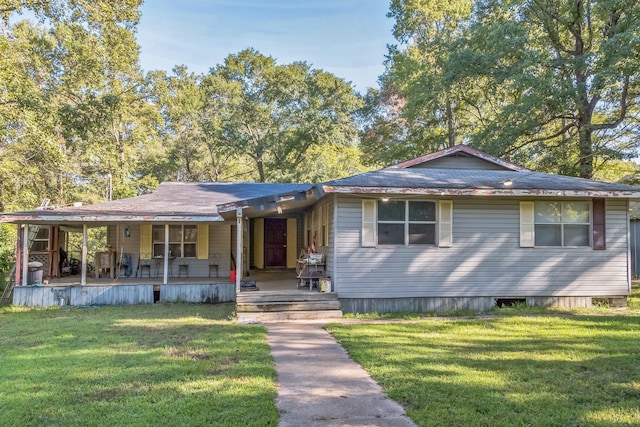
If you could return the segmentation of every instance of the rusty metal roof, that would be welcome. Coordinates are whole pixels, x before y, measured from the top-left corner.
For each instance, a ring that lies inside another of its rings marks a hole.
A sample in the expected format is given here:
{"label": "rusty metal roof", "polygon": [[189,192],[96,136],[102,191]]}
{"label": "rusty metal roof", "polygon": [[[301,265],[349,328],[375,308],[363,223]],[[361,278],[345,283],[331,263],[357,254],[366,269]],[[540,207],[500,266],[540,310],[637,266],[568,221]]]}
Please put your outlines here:
{"label": "rusty metal roof", "polygon": [[410,168],[400,169],[389,168],[326,182],[320,185],[325,193],[403,193],[453,195],[554,196],[613,197],[635,198],[640,197],[640,188],[621,184],[608,183],[579,178],[528,171],[443,169]]}

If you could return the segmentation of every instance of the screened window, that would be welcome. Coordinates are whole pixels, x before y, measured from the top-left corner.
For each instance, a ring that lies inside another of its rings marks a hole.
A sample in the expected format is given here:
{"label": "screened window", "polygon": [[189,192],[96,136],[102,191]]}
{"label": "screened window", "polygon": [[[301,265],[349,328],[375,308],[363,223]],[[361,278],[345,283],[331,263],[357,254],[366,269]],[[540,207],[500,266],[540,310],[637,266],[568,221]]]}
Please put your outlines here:
{"label": "screened window", "polygon": [[426,244],[435,244],[436,240],[436,203],[427,201],[403,201],[399,200],[389,201],[383,201],[381,200],[377,202],[377,234],[378,244],[383,245],[403,245]]}
{"label": "screened window", "polygon": [[575,201],[571,202],[535,202],[535,213],[534,217],[535,231],[535,246],[577,247],[590,245],[589,235],[590,227],[590,203],[587,201]]}
{"label": "screened window", "polygon": [[[197,225],[169,225],[169,255],[175,257],[196,258],[197,254]],[[160,225],[153,225],[153,257],[160,257],[164,255],[164,226]]]}

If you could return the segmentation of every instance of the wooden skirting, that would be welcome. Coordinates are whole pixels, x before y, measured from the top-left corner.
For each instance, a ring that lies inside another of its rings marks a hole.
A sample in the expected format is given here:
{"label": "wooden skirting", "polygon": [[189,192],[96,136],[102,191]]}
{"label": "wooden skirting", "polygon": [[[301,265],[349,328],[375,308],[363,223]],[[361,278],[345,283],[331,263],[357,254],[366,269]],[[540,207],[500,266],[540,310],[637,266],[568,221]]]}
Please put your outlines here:
{"label": "wooden skirting", "polygon": [[56,305],[85,306],[90,305],[115,305],[152,304],[156,302],[222,303],[235,301],[235,286],[229,282],[221,284],[198,284],[166,285],[141,284],[133,285],[89,286],[40,286],[14,287],[13,304],[18,306],[45,307]]}

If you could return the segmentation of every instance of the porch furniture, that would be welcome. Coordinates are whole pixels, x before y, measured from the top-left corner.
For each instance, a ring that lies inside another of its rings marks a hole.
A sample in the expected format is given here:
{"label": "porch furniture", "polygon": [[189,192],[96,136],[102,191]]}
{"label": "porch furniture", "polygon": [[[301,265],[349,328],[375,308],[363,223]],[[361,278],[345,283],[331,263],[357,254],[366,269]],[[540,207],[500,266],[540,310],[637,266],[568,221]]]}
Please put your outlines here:
{"label": "porch furniture", "polygon": [[151,276],[151,258],[150,254],[146,253],[144,253],[140,255],[139,264],[140,273],[140,277],[143,277],[143,274],[146,269],[149,279]]}
{"label": "porch furniture", "polygon": [[219,277],[218,267],[219,265],[219,254],[212,254],[209,264],[209,277],[212,277],[212,271],[216,270],[215,271],[215,277]]}
{"label": "porch furniture", "polygon": [[95,270],[96,278],[98,278],[102,275],[103,269],[105,274],[106,276],[106,270],[109,270],[109,278],[115,278],[116,256],[116,251],[105,251],[103,252],[96,252],[95,257]]}
{"label": "porch furniture", "polygon": [[186,260],[185,258],[180,258],[178,265],[178,277],[182,277],[184,273],[185,277],[189,277],[189,265]]}
{"label": "porch furniture", "polygon": [[[164,256],[155,256],[153,257],[155,265],[154,276],[158,277],[163,274],[164,268]],[[173,277],[172,272],[173,266],[173,262],[175,258],[174,256],[168,256],[168,277]]]}
{"label": "porch furniture", "polygon": [[326,276],[325,268],[326,266],[324,254],[316,253],[304,254],[297,261],[296,271],[298,280],[297,287],[308,285],[310,292],[314,286],[319,290],[319,279]]}

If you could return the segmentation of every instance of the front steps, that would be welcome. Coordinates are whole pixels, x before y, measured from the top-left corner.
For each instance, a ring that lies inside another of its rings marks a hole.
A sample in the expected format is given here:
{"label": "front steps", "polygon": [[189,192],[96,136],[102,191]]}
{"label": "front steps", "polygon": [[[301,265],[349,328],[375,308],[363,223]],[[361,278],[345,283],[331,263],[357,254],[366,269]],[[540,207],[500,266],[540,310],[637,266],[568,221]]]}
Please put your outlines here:
{"label": "front steps", "polygon": [[280,292],[259,292],[240,292],[236,296],[238,323],[250,323],[289,320],[313,320],[336,319],[343,318],[339,300],[336,293],[297,292],[293,293],[284,291]]}

